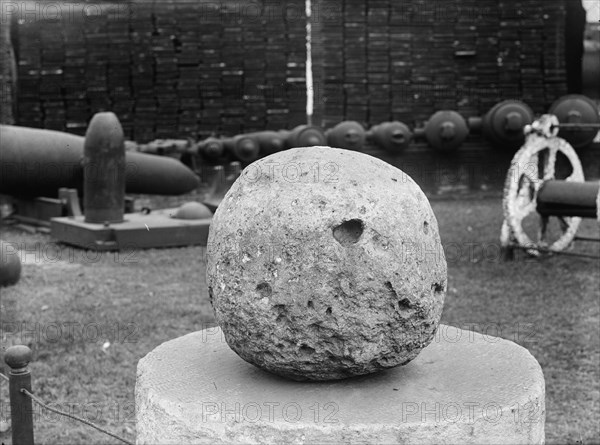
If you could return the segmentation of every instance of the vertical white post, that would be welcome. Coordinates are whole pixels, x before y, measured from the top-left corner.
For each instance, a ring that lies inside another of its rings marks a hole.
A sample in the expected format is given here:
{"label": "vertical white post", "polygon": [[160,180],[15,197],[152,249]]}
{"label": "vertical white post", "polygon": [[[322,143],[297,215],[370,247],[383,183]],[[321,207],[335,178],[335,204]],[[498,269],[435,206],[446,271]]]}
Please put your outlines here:
{"label": "vertical white post", "polygon": [[314,95],[312,71],[312,50],[311,43],[312,45],[311,34],[311,0],[305,0],[305,5],[307,21],[306,28],[306,48],[307,52],[306,67],[306,87],[307,97],[306,112],[309,126],[312,124],[313,105]]}

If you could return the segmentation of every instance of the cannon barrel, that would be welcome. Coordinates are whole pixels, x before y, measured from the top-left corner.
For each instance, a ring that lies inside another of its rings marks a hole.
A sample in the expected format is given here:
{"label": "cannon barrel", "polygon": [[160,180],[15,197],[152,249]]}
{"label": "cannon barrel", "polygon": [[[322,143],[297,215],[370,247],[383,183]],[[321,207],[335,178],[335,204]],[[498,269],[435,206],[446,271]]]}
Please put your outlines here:
{"label": "cannon barrel", "polygon": [[322,129],[316,126],[303,124],[296,127],[291,130],[281,130],[280,132],[285,136],[286,148],[317,146],[322,146],[327,145],[327,139]]}
{"label": "cannon barrel", "polygon": [[225,149],[223,141],[213,137],[209,137],[202,141],[198,145],[197,154],[201,155],[205,159],[212,161],[217,161],[224,155]]}
{"label": "cannon barrel", "polygon": [[538,192],[536,202],[537,212],[542,215],[547,216],[559,216],[572,217],[593,218],[597,218],[597,199],[600,188],[600,182],[579,182],[559,180],[547,180],[542,186]]}
{"label": "cannon barrel", "polygon": [[592,143],[598,131],[598,126],[585,124],[600,124],[600,116],[596,104],[589,98],[585,96],[576,94],[571,94],[562,97],[556,100],[549,109],[549,113],[555,115],[561,124],[581,124],[579,125],[565,126],[559,130],[558,136],[566,140],[576,149],[584,147]]}
{"label": "cannon barrel", "polygon": [[198,148],[196,144],[192,140],[182,139],[158,139],[142,144],[137,144],[127,140],[135,149],[137,151],[148,154],[154,154],[163,156],[166,155],[174,155],[197,154]]}
{"label": "cannon barrel", "polygon": [[361,150],[364,146],[366,138],[366,133],[362,125],[355,121],[343,121],[332,128],[327,130],[325,133],[327,140],[327,144],[332,147],[341,148],[351,150]]}
{"label": "cannon barrel", "polygon": [[260,149],[260,154],[265,155],[269,155],[281,151],[285,148],[285,136],[279,132],[273,131],[263,131],[259,132],[246,133],[244,136],[254,139],[258,145]]}
{"label": "cannon barrel", "polygon": [[[464,141],[467,137],[469,132],[466,121],[458,112],[450,110],[442,110],[433,114],[426,123],[423,132],[426,139],[429,145],[434,148],[441,151],[449,151],[456,150]],[[421,132],[415,132],[418,134]]]}
{"label": "cannon barrel", "polygon": [[386,122],[373,126],[367,133],[367,140],[390,152],[403,152],[409,145],[413,136],[408,126],[401,122],[397,121]]}
{"label": "cannon barrel", "polygon": [[488,111],[483,119],[483,134],[490,143],[496,147],[511,150],[515,150],[522,146],[525,141],[524,127],[532,123],[534,119],[534,114],[530,107],[523,102],[515,100],[507,100],[497,104]]}
{"label": "cannon barrel", "polygon": [[260,147],[258,142],[252,137],[242,134],[223,139],[223,143],[226,151],[227,151],[237,160],[249,163],[255,161],[260,156]]}
{"label": "cannon barrel", "polygon": [[[28,197],[42,196],[57,197],[59,188],[65,187],[83,190],[83,179],[84,137],[57,131],[5,125],[0,125],[0,194]],[[125,180],[127,193],[159,194],[164,195],[177,195],[189,192],[198,187],[199,179],[192,171],[176,159],[135,152],[126,152],[126,167]]]}

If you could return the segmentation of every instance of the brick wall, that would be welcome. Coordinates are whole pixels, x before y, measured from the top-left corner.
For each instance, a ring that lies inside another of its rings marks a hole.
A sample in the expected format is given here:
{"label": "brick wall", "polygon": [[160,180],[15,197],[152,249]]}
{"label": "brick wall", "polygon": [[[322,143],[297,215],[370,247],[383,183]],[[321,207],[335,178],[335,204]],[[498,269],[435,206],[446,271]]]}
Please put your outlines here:
{"label": "brick wall", "polygon": [[11,15],[6,11],[5,4],[5,0],[0,0],[0,123],[5,124],[14,124],[14,112],[13,107],[14,103],[16,70],[15,59],[13,49],[11,42],[11,31],[13,23]]}
{"label": "brick wall", "polygon": [[[244,131],[289,128],[305,122],[305,31],[304,0],[207,1],[191,0],[139,0],[122,3],[66,3],[18,2],[20,19],[13,33],[18,72],[16,118],[17,124],[82,133],[94,112],[111,109],[120,117],[128,137],[142,142],[158,138],[204,137],[212,133],[230,135]],[[522,99],[538,113],[544,112],[554,99],[566,93],[564,50],[564,0],[313,0],[313,30],[314,124],[329,127],[345,119],[355,119],[367,126],[395,118],[414,126],[439,109],[455,109],[466,117],[483,114],[501,99]]]}
{"label": "brick wall", "polygon": [[249,130],[276,129],[294,126],[306,122],[305,63],[306,58],[304,0],[294,0],[241,2],[227,1],[156,1],[141,0],[127,3],[53,3],[54,9],[47,4],[31,2],[19,9],[20,19],[16,48],[18,63],[18,125],[48,128],[83,133],[90,118],[97,111],[112,110],[119,116],[128,137],[142,142],[156,138],[203,137],[212,133],[230,135]]}
{"label": "brick wall", "polygon": [[313,45],[320,46],[313,60],[315,83],[315,123],[328,127],[344,119],[354,119],[368,126],[391,118],[414,124],[425,120],[434,112],[444,108],[457,110],[466,117],[483,114],[496,103],[505,99],[522,99],[538,113],[545,112],[553,100],[566,93],[564,57],[564,24],[565,10],[563,0],[370,0],[356,1],[313,0]]}

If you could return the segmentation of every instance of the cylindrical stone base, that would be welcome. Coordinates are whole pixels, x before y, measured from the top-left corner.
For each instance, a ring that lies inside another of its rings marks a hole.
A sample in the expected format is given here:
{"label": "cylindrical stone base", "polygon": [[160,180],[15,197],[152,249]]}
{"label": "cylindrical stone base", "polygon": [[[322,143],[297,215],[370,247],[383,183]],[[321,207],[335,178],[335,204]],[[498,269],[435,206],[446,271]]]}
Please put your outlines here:
{"label": "cylindrical stone base", "polygon": [[409,364],[374,374],[340,381],[311,383],[291,381],[265,372],[242,360],[228,346],[219,327],[203,330],[164,343],[140,360],[137,371],[136,400],[137,444],[324,443],[399,443],[538,444],[544,442],[545,407],[544,380],[540,366],[527,350],[507,340],[440,325],[435,340]]}

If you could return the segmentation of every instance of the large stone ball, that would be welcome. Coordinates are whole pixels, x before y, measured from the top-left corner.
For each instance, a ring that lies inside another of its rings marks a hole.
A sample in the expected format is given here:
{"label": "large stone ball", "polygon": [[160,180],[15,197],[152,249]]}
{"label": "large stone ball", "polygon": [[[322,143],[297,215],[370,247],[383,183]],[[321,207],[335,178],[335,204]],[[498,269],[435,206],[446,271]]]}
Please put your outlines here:
{"label": "large stone ball", "polygon": [[14,244],[0,240],[0,287],[10,286],[15,284],[20,280],[22,266],[20,258],[18,254],[18,250]]}
{"label": "large stone ball", "polygon": [[436,220],[426,196],[412,179],[400,170],[376,158],[357,152],[327,147],[312,147],[287,150],[261,159],[248,166],[229,191],[215,213],[208,238],[207,282],[216,319],[229,346],[243,359],[268,371],[297,380],[331,380],[366,374],[408,363],[432,340],[441,316],[447,281],[447,269]]}

